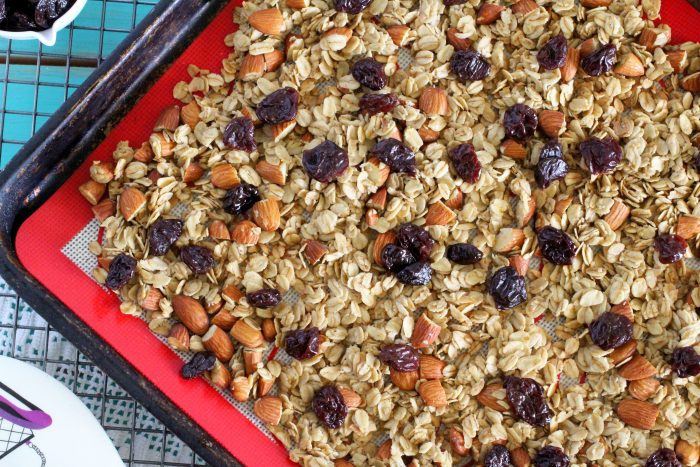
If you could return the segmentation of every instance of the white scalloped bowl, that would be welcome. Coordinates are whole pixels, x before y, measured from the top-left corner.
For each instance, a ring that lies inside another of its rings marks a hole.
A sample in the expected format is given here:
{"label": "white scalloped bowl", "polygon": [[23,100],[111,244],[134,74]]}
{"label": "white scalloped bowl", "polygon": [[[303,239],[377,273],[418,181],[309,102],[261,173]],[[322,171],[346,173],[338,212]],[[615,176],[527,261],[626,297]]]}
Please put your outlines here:
{"label": "white scalloped bowl", "polygon": [[15,40],[38,40],[46,46],[53,46],[56,42],[57,33],[68,26],[72,22],[73,22],[86,5],[87,0],[76,0],[76,2],[61,16],[55,21],[51,28],[41,31],[8,31],[0,30],[0,37]]}

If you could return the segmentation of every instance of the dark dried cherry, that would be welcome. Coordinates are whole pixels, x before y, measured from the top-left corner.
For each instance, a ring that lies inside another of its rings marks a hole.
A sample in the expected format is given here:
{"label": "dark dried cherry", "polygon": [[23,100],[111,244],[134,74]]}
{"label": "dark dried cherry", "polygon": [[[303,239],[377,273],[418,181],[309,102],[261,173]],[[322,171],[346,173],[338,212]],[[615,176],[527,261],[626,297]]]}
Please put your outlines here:
{"label": "dark dried cherry", "polygon": [[348,153],[333,142],[328,139],[311,149],[303,151],[302,163],[305,170],[310,177],[316,180],[327,183],[334,181],[344,173],[349,165],[349,160]]}
{"label": "dark dried cherry", "polygon": [[258,308],[271,308],[278,305],[282,300],[282,296],[280,292],[273,288],[264,288],[253,292],[247,293],[246,296],[249,305]]}
{"label": "dark dried cherry", "polygon": [[553,263],[559,265],[571,265],[576,251],[576,246],[569,236],[562,230],[550,226],[546,226],[537,232],[538,245],[544,258]]}
{"label": "dark dried cherry", "polygon": [[545,427],[551,422],[551,411],[544,397],[544,391],[541,385],[531,378],[523,378],[512,376],[506,376],[503,385],[506,391],[506,397],[517,418],[518,418],[534,426]]}
{"label": "dark dried cherry", "polygon": [[549,445],[540,449],[535,456],[533,460],[533,467],[569,467],[570,461],[567,455],[560,448]]}
{"label": "dark dried cherry", "polygon": [[406,267],[396,274],[396,278],[402,283],[408,285],[413,285],[417,286],[429,284],[432,278],[432,269],[428,263],[422,262],[416,262]]}
{"label": "dark dried cherry", "polygon": [[592,137],[582,142],[579,148],[584,162],[592,174],[609,173],[613,171],[621,161],[622,155],[622,149],[617,141],[610,137],[602,139]]}
{"label": "dark dried cherry", "polygon": [[320,330],[316,327],[309,327],[311,328],[289,331],[285,336],[285,351],[292,357],[298,360],[304,360],[312,357],[318,354],[320,345]]}
{"label": "dark dried cherry", "polygon": [[75,3],[75,0],[46,0],[14,1],[2,0],[0,3],[0,29],[7,31],[23,31],[32,30],[39,31],[47,29]]}
{"label": "dark dried cherry", "polygon": [[379,90],[385,87],[388,80],[384,70],[384,66],[374,58],[366,57],[355,62],[351,68],[351,73],[355,80],[361,84],[372,90]]}
{"label": "dark dried cherry", "polygon": [[557,140],[553,139],[545,144],[541,150],[539,159],[540,161],[545,159],[556,158],[560,159],[563,157],[563,153],[561,144]]}
{"label": "dark dried cherry", "polygon": [[493,446],[493,447],[485,457],[484,460],[484,467],[509,467],[511,463],[511,456],[509,450],[503,445],[498,444]]}
{"label": "dark dried cherry", "polygon": [[392,93],[386,93],[384,94],[366,94],[361,97],[359,103],[360,113],[367,115],[374,115],[378,113],[387,113],[393,110],[399,103],[398,97]]}
{"label": "dark dried cherry", "polygon": [[137,262],[133,257],[122,253],[113,258],[110,264],[108,274],[105,283],[107,287],[113,290],[119,289],[128,283],[132,279],[135,274]]}
{"label": "dark dried cherry", "polygon": [[565,63],[568,50],[566,38],[560,34],[550,39],[537,53],[537,60],[541,67],[546,70],[553,70],[562,67]]}
{"label": "dark dried cherry", "polygon": [[348,408],[342,395],[338,388],[334,385],[326,385],[317,391],[312,402],[312,408],[317,417],[322,424],[329,428],[338,428],[342,426],[348,413]]}
{"label": "dark dried cherry", "polygon": [[687,242],[683,237],[673,234],[665,234],[657,237],[654,243],[654,247],[659,256],[659,262],[663,264],[670,264],[681,260],[685,255],[687,247]]}
{"label": "dark dried cherry", "polygon": [[478,81],[487,78],[491,71],[491,65],[480,53],[472,49],[457,50],[452,56],[450,62],[450,67],[453,73],[462,81]]}
{"label": "dark dried cherry", "polygon": [[527,292],[524,278],[518,274],[516,270],[510,266],[505,266],[493,273],[488,282],[488,292],[492,297],[498,309],[510,309],[522,303],[527,300]]}
{"label": "dark dried cherry", "polygon": [[358,14],[365,10],[371,3],[372,0],[336,0],[335,5],[336,11],[348,13],[353,14]]}
{"label": "dark dried cherry", "polygon": [[415,257],[407,250],[399,247],[393,244],[387,244],[382,251],[381,257],[385,267],[394,274],[398,274],[404,268],[416,262]]}
{"label": "dark dried cherry", "polygon": [[411,252],[418,261],[427,261],[429,258],[435,243],[428,231],[422,227],[409,223],[403,223],[396,230],[396,244],[402,248]]}
{"label": "dark dried cherry", "polygon": [[465,181],[471,183],[476,183],[479,178],[481,170],[481,164],[477,156],[473,145],[469,143],[463,143],[449,150],[448,155],[458,175]]}
{"label": "dark dried cherry", "polygon": [[403,372],[410,372],[418,370],[419,366],[419,352],[411,346],[406,344],[390,344],[382,348],[379,354],[379,360],[396,371]]}
{"label": "dark dried cherry", "polygon": [[567,163],[562,158],[548,158],[544,159],[540,158],[536,167],[534,176],[537,183],[540,188],[547,188],[552,183],[557,180],[563,179],[568,174],[569,168]]}
{"label": "dark dried cherry", "polygon": [[534,109],[524,104],[515,104],[507,109],[504,115],[504,125],[506,137],[517,140],[523,141],[531,137],[537,129],[539,121],[537,114]]}
{"label": "dark dried cherry", "polygon": [[376,157],[382,162],[390,167],[393,172],[406,173],[412,176],[416,175],[416,164],[415,155],[413,151],[398,140],[392,138],[388,138],[377,143],[370,149],[369,154]]}
{"label": "dark dried cherry", "polygon": [[159,219],[149,228],[149,250],[152,255],[159,256],[165,255],[170,248],[180,237],[184,225],[183,221],[176,219]]}
{"label": "dark dried cherry", "polygon": [[299,95],[295,89],[290,87],[284,87],[266,96],[258,105],[256,109],[256,115],[262,121],[269,124],[277,124],[291,120],[295,118],[297,114]]}
{"label": "dark dried cherry", "polygon": [[213,369],[216,363],[216,356],[210,352],[198,352],[186,363],[183,366],[181,370],[181,375],[187,379],[191,379],[201,375],[205,372]]}
{"label": "dark dried cherry", "polygon": [[253,185],[246,183],[241,183],[241,184],[227,191],[223,201],[223,209],[227,212],[234,215],[241,214],[252,208],[255,203],[261,200],[261,199],[258,189]]}
{"label": "dark dried cherry", "polygon": [[617,49],[615,45],[611,44],[607,44],[600,47],[600,48],[586,56],[581,61],[581,67],[585,72],[591,76],[598,76],[607,72],[612,69],[616,62],[616,55]]}
{"label": "dark dried cherry", "polygon": [[254,137],[255,128],[251,119],[247,117],[238,117],[231,120],[224,130],[223,137],[223,141],[226,146],[251,153],[255,151],[257,147]]}
{"label": "dark dried cherry", "polygon": [[645,464],[645,467],[682,467],[682,463],[678,459],[674,451],[668,448],[661,448],[656,451],[649,456]]}
{"label": "dark dried cherry", "polygon": [[478,263],[483,257],[483,252],[473,245],[466,243],[459,243],[448,246],[446,255],[449,260],[457,264],[464,265],[470,265]]}
{"label": "dark dried cherry", "polygon": [[213,268],[216,262],[212,254],[211,250],[205,247],[196,245],[188,245],[180,249],[180,259],[196,274],[204,274]]}
{"label": "dark dried cherry", "polygon": [[626,317],[617,313],[605,312],[589,324],[589,333],[593,342],[604,350],[609,350],[617,348],[625,344],[631,340],[633,335],[633,323]]}
{"label": "dark dried cherry", "polygon": [[682,378],[695,376],[700,374],[700,357],[693,347],[690,346],[686,347],[681,347],[674,349],[671,359],[672,370],[677,374],[677,376]]}

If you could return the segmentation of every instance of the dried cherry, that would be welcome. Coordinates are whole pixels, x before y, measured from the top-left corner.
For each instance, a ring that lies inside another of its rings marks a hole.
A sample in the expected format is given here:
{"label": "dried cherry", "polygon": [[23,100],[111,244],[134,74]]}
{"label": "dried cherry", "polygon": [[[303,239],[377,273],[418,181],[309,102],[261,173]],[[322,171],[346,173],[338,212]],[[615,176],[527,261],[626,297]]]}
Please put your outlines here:
{"label": "dried cherry", "polygon": [[418,370],[419,366],[419,352],[411,346],[406,344],[391,344],[383,347],[379,354],[379,360],[396,371],[403,372],[409,372]]}
{"label": "dried cherry", "polygon": [[216,363],[216,356],[210,352],[198,352],[186,363],[183,366],[181,370],[181,374],[184,378],[191,379],[201,375],[205,372],[213,369]]}
{"label": "dried cherry", "polygon": [[292,357],[298,360],[304,360],[312,357],[318,354],[320,346],[320,330],[316,327],[311,327],[309,328],[290,331],[286,334],[284,339],[285,345],[285,351]]}
{"label": "dried cherry", "polygon": [[656,451],[650,455],[645,464],[645,467],[682,467],[682,463],[678,459],[674,451],[668,448],[661,448]]}
{"label": "dried cherry", "polygon": [[617,49],[615,45],[611,44],[605,44],[595,51],[584,57],[581,61],[581,67],[585,72],[591,76],[598,76],[607,72],[612,69],[616,62],[616,55]]}
{"label": "dried cherry", "polygon": [[537,129],[539,121],[537,114],[534,109],[524,104],[515,104],[506,110],[504,117],[505,134],[509,138],[521,141],[525,140],[531,137]]}
{"label": "dried cherry", "polygon": [[685,255],[687,247],[687,243],[686,240],[678,235],[672,234],[664,234],[666,235],[661,235],[656,238],[654,244],[655,249],[659,256],[659,262],[663,264],[670,264],[681,260]]}
{"label": "dried cherry", "polygon": [[497,270],[490,278],[487,285],[489,294],[491,295],[498,309],[507,309],[512,308],[522,303],[527,300],[527,292],[524,278],[518,274],[516,270],[510,266],[506,266]]}
{"label": "dried cherry", "polygon": [[458,175],[465,181],[471,183],[475,183],[478,181],[481,171],[481,165],[474,148],[472,144],[468,143],[463,143],[449,150],[448,155]]}
{"label": "dried cherry", "polygon": [[568,50],[566,38],[560,34],[550,39],[537,53],[537,60],[541,67],[546,70],[553,70],[561,67],[565,64]]}
{"label": "dried cherry", "polygon": [[202,274],[206,273],[213,268],[216,262],[210,249],[202,246],[192,245],[181,248],[180,253],[180,259],[196,274]]}
{"label": "dried cherry", "polygon": [[133,257],[122,253],[113,258],[110,264],[108,274],[105,283],[107,287],[113,290],[119,289],[125,285],[134,277],[137,263]]}
{"label": "dried cherry", "polygon": [[295,89],[290,87],[284,87],[269,94],[259,103],[256,109],[256,115],[262,121],[269,124],[277,124],[288,121],[293,120],[297,114],[299,95]]}
{"label": "dried cherry", "polygon": [[479,53],[473,49],[457,50],[452,56],[450,62],[450,68],[461,81],[478,81],[487,78],[491,71],[491,64]]}
{"label": "dried cherry", "polygon": [[576,246],[569,236],[562,230],[550,226],[546,226],[537,232],[538,245],[544,258],[553,263],[559,265],[571,265],[576,251]]}
{"label": "dried cherry", "polygon": [[254,137],[254,125],[251,119],[246,117],[238,117],[231,120],[224,130],[223,135],[224,144],[229,147],[251,153],[257,150],[257,146]]}
{"label": "dried cherry", "polygon": [[149,230],[149,249],[150,253],[156,256],[164,256],[170,248],[180,237],[184,225],[183,221],[176,219],[162,219],[162,218],[155,221]]}
{"label": "dried cherry", "polygon": [[335,7],[336,11],[348,13],[353,14],[358,14],[365,10],[371,3],[372,0],[336,0]]}
{"label": "dried cherry", "polygon": [[366,94],[361,97],[359,103],[360,113],[367,115],[374,115],[378,113],[387,113],[392,111],[399,103],[398,97],[392,93],[386,93],[384,94]]}
{"label": "dried cherry", "polygon": [[415,285],[417,286],[429,284],[432,278],[432,269],[428,263],[422,262],[416,262],[406,267],[396,274],[396,278],[402,283],[408,285]]}
{"label": "dried cherry", "polygon": [[385,267],[390,271],[395,274],[399,273],[404,268],[416,262],[415,257],[407,250],[399,247],[393,244],[388,244],[383,248],[381,255],[382,261]]}
{"label": "dried cherry", "polygon": [[483,257],[483,252],[473,245],[466,243],[459,243],[448,246],[446,253],[447,258],[454,263],[462,265],[470,265],[478,263]]}
{"label": "dried cherry", "polygon": [[328,139],[311,149],[303,151],[302,163],[305,170],[310,177],[316,180],[327,183],[334,181],[344,173],[349,166],[349,160],[348,153],[333,142]]}
{"label": "dried cherry", "polygon": [[509,450],[503,445],[498,444],[493,446],[484,459],[484,467],[509,467],[511,463],[511,456]]}
{"label": "dried cherry", "polygon": [[280,292],[273,288],[264,288],[253,292],[247,293],[246,296],[249,305],[258,308],[271,308],[278,305],[282,300],[282,296]]}
{"label": "dried cherry", "polygon": [[317,391],[314,396],[312,403],[312,408],[317,417],[322,424],[329,428],[338,428],[342,426],[348,413],[348,408],[342,395],[338,388],[334,385],[326,385]]}
{"label": "dried cherry", "polygon": [[570,461],[567,455],[560,448],[549,445],[540,449],[535,456],[533,460],[533,467],[569,467]]}
{"label": "dried cherry", "polygon": [[419,261],[427,261],[430,257],[435,242],[430,235],[429,232],[422,227],[409,223],[403,223],[396,230],[396,244],[402,248],[408,250]]}
{"label": "dried cherry", "polygon": [[370,57],[366,57],[355,62],[351,68],[351,73],[355,80],[361,84],[372,90],[379,90],[385,87],[388,80],[384,70],[383,64]]}
{"label": "dried cherry", "polygon": [[688,377],[697,376],[700,372],[700,357],[693,347],[690,346],[686,347],[681,347],[674,349],[671,359],[672,368],[678,377],[684,378]]}
{"label": "dried cherry", "polygon": [[610,137],[602,139],[593,137],[581,142],[579,148],[584,162],[592,174],[609,173],[613,171],[621,161],[622,155],[622,149],[617,141]]}
{"label": "dried cherry", "polygon": [[590,323],[589,328],[589,333],[593,342],[604,350],[608,350],[617,348],[625,344],[631,340],[633,335],[633,323],[626,317],[622,315],[610,312],[604,312],[595,320]]}
{"label": "dried cherry", "polygon": [[223,209],[228,213],[236,215],[241,214],[252,208],[255,203],[261,200],[261,199],[258,189],[253,185],[246,183],[241,183],[241,184],[227,191],[223,201]]}

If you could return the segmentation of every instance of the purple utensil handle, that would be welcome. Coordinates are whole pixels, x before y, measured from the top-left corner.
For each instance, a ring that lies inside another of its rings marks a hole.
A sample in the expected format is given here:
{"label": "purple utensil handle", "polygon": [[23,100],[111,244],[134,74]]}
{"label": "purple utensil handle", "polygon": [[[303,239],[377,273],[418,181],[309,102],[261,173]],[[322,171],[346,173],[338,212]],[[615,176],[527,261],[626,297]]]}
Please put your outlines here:
{"label": "purple utensil handle", "polygon": [[52,421],[51,416],[40,410],[28,410],[20,408],[10,401],[2,396],[0,396],[0,417],[19,426],[29,429],[42,429],[51,425]]}

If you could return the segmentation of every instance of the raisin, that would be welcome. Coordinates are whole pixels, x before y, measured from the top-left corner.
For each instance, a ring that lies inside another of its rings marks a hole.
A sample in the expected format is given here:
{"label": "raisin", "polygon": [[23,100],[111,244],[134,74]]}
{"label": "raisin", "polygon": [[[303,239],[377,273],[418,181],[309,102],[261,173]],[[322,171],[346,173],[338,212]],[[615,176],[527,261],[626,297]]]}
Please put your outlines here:
{"label": "raisin", "polygon": [[511,463],[511,456],[509,450],[505,446],[501,445],[494,445],[493,447],[485,457],[484,460],[484,467],[509,467]]}
{"label": "raisin", "polygon": [[335,7],[336,11],[348,13],[353,14],[358,14],[365,10],[371,3],[372,0],[336,0]]}
{"label": "raisin", "polygon": [[491,66],[487,60],[479,53],[473,49],[457,50],[452,56],[450,62],[450,67],[453,73],[462,81],[478,81],[487,78],[491,71]]}
{"label": "raisin", "polygon": [[565,64],[568,50],[566,38],[560,34],[550,39],[537,53],[537,60],[541,67],[546,70],[553,70],[561,67]]}
{"label": "raisin", "polygon": [[379,356],[379,360],[396,371],[403,372],[410,372],[418,370],[419,366],[419,352],[411,346],[406,344],[393,344],[382,347]]}
{"label": "raisin", "polygon": [[236,215],[241,214],[252,208],[255,203],[261,200],[261,199],[258,189],[253,185],[246,183],[241,183],[241,184],[227,191],[223,201],[223,209],[228,213]]}
{"label": "raisin", "polygon": [[695,376],[700,374],[700,357],[693,347],[687,346],[689,347],[681,347],[674,349],[671,359],[672,370],[678,375],[676,376],[683,378]]}
{"label": "raisin", "polygon": [[551,411],[546,402],[542,386],[534,380],[530,378],[521,378],[513,376],[507,376],[504,380],[503,384],[506,391],[506,396],[516,416],[520,419],[534,426],[545,427],[551,422]]}
{"label": "raisin", "polygon": [[607,72],[616,64],[616,55],[617,49],[615,45],[611,44],[606,44],[588,55],[581,60],[581,67],[585,72],[591,76],[598,76]]}
{"label": "raisin", "polygon": [[415,257],[407,250],[399,247],[393,244],[387,244],[382,251],[381,257],[385,267],[390,271],[396,274],[400,272],[404,268],[416,262]]}
{"label": "raisin", "polygon": [[579,148],[584,162],[592,174],[609,173],[613,171],[621,161],[622,155],[622,150],[617,141],[610,137],[602,139],[592,137],[582,142]]}
{"label": "raisin", "polygon": [[527,300],[527,293],[525,283],[525,279],[517,273],[515,269],[509,266],[505,266],[497,270],[490,278],[488,282],[488,292],[492,297],[498,309],[507,309],[512,308],[522,303]]}
{"label": "raisin", "polygon": [[539,187],[543,189],[548,187],[552,183],[563,178],[568,174],[569,168],[567,163],[563,159],[557,158],[553,158],[543,159],[541,157],[535,170],[535,179]]}
{"label": "raisin", "polygon": [[572,259],[575,255],[576,247],[574,243],[571,239],[564,231],[550,226],[546,226],[537,233],[538,245],[544,258],[553,263],[559,265],[572,265]]}
{"label": "raisin", "polygon": [[398,97],[392,93],[386,93],[384,94],[366,94],[361,97],[359,103],[360,113],[367,115],[374,115],[378,113],[387,113],[392,111],[399,103]]}
{"label": "raisin", "polygon": [[184,225],[183,221],[176,219],[158,219],[151,227],[149,231],[149,249],[150,253],[156,256],[164,256],[170,248],[180,237]]}
{"label": "raisin", "polygon": [[406,173],[412,176],[416,175],[416,164],[415,155],[413,151],[398,140],[392,138],[388,138],[376,143],[369,151],[370,155],[377,157],[380,161],[389,166],[393,172]]}
{"label": "raisin", "polygon": [[273,288],[264,288],[253,292],[247,293],[246,296],[249,305],[258,308],[271,308],[278,305],[282,300],[282,296],[280,292]]}
{"label": "raisin", "polygon": [[567,455],[563,451],[563,450],[557,447],[549,445],[542,448],[538,451],[533,460],[533,467],[569,467],[570,461]]}
{"label": "raisin", "polygon": [[322,424],[329,428],[338,428],[342,426],[348,413],[348,408],[342,395],[338,388],[334,385],[326,385],[317,391],[314,396],[312,403],[312,409]]}
{"label": "raisin", "polygon": [[320,343],[320,330],[316,327],[310,327],[312,328],[289,331],[285,336],[285,351],[292,357],[298,360],[304,360],[312,357],[318,354]]}
{"label": "raisin", "polygon": [[284,87],[266,96],[257,106],[256,113],[257,117],[262,121],[269,124],[277,124],[288,121],[293,120],[297,114],[299,95],[297,91],[290,87]]}
{"label": "raisin", "polygon": [[678,459],[674,451],[668,448],[661,448],[650,455],[645,464],[645,467],[682,467],[681,463]]}
{"label": "raisin", "polygon": [[123,253],[116,256],[111,262],[105,284],[109,288],[113,290],[119,289],[128,283],[132,279],[135,274],[137,261],[132,257]]}
{"label": "raisin", "polygon": [[432,270],[429,264],[422,262],[418,262],[410,265],[401,270],[395,277],[402,283],[408,285],[413,285],[417,286],[429,284],[432,278]]}
{"label": "raisin", "polygon": [[349,165],[348,153],[333,142],[329,140],[325,141],[311,149],[303,151],[302,163],[305,170],[310,177],[319,181],[328,183],[334,181],[344,173]]}
{"label": "raisin", "polygon": [[196,274],[202,274],[206,273],[213,268],[216,263],[215,259],[213,257],[211,250],[202,246],[190,245],[182,248],[180,251],[180,259]]}
{"label": "raisin", "polygon": [[465,181],[469,183],[475,183],[478,181],[481,171],[481,165],[474,148],[472,144],[468,143],[463,143],[449,150],[448,155],[458,175]]}
{"label": "raisin", "polygon": [[483,253],[476,247],[470,244],[464,243],[459,243],[448,246],[446,255],[449,260],[457,264],[464,265],[470,265],[478,263],[483,257]]}
{"label": "raisin", "polygon": [[181,375],[187,379],[191,379],[201,375],[205,372],[213,369],[216,363],[216,356],[210,352],[199,352],[194,354],[190,361],[184,364],[181,370]]}
{"label": "raisin", "polygon": [[534,133],[538,126],[538,117],[534,109],[524,104],[515,104],[506,110],[503,121],[505,129],[506,136],[513,139],[523,141],[531,137]]}
{"label": "raisin", "polygon": [[664,234],[666,235],[661,235],[655,239],[654,247],[659,256],[659,262],[663,264],[670,264],[681,260],[685,255],[687,247],[687,241],[678,235],[670,234]]}
{"label": "raisin", "polygon": [[385,87],[387,83],[387,77],[384,71],[384,66],[374,58],[368,57],[359,60],[354,63],[351,68],[351,73],[354,79],[371,90],[379,90]]}
{"label": "raisin", "polygon": [[224,144],[229,147],[251,153],[257,150],[257,146],[254,137],[254,132],[255,128],[251,119],[246,117],[239,117],[231,120],[224,130],[223,137]]}
{"label": "raisin", "polygon": [[611,312],[604,312],[596,319],[589,324],[589,333],[593,342],[604,350],[609,350],[617,348],[627,343],[632,339],[633,331],[633,324],[627,317]]}
{"label": "raisin", "polygon": [[418,261],[424,261],[428,260],[432,251],[435,242],[430,235],[429,232],[422,227],[409,223],[403,223],[396,230],[396,242],[398,246],[411,252]]}
{"label": "raisin", "polygon": [[560,159],[563,157],[563,153],[561,144],[557,140],[553,139],[545,144],[541,150],[539,159],[540,161],[545,159],[556,158]]}

